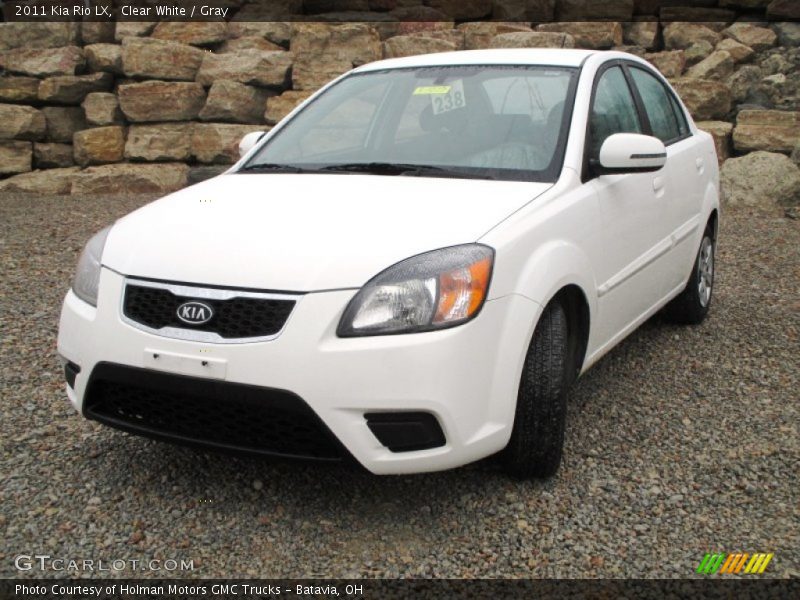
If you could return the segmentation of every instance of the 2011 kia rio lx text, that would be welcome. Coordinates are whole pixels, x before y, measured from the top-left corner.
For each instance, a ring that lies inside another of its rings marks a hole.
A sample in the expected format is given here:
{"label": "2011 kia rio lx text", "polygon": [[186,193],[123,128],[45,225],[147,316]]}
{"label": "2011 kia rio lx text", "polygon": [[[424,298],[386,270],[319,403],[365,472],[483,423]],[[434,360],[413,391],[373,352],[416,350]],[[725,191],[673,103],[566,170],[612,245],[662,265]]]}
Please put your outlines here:
{"label": "2011 kia rio lx text", "polygon": [[243,156],[227,173],[164,197],[120,219],[88,241],[63,306],[58,344],[72,404],[86,417],[123,430],[164,440],[259,454],[332,460],[352,458],[376,475],[448,469],[496,454],[513,476],[542,477],[554,475],[561,461],[568,391],[575,378],[662,307],[675,322],[698,323],[706,316],[711,299],[718,218],[718,164],[711,136],[699,130],[667,81],[645,61],[621,52],[524,49],[455,52],[388,60],[361,66],[325,86],[268,133],[252,132],[239,143]]}

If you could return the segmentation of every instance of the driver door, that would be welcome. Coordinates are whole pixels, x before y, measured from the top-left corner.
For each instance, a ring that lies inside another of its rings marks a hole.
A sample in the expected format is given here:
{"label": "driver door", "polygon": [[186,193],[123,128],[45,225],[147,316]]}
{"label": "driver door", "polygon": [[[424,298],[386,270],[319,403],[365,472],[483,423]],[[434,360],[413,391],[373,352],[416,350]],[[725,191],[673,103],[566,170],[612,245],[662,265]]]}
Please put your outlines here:
{"label": "driver door", "polygon": [[[601,221],[596,226],[601,229],[602,249],[601,255],[594,257],[599,309],[598,334],[601,345],[616,341],[663,297],[663,259],[669,248],[669,227],[666,221],[665,202],[670,192],[663,168],[658,172],[592,176],[588,183],[597,194]],[[629,84],[621,65],[612,63],[597,75],[589,122],[588,145],[589,166],[599,155],[600,148],[607,137],[616,133],[646,133]]]}

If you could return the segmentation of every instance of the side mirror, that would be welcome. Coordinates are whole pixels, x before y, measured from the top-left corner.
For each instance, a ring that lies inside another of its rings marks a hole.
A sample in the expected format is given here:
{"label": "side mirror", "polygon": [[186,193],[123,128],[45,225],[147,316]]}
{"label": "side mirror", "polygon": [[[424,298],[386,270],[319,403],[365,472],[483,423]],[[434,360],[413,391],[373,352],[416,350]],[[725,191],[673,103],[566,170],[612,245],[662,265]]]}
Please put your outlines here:
{"label": "side mirror", "polygon": [[605,140],[600,149],[599,158],[594,165],[598,174],[615,174],[658,171],[666,165],[667,152],[663,142],[657,138],[645,135],[629,133],[618,133],[610,136]]}
{"label": "side mirror", "polygon": [[266,133],[265,131],[255,131],[247,134],[243,137],[239,143],[239,154],[241,158],[250,151],[253,147]]}

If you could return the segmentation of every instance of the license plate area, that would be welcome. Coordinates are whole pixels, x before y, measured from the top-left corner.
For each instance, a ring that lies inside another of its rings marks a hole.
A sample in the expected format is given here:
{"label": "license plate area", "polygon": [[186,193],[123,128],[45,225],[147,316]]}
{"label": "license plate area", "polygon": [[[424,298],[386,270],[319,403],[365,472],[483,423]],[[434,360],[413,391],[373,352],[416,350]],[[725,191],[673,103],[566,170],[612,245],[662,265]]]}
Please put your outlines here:
{"label": "license plate area", "polygon": [[180,354],[147,347],[143,354],[143,366],[146,368],[173,373],[206,378],[225,379],[227,371],[227,360],[209,356]]}

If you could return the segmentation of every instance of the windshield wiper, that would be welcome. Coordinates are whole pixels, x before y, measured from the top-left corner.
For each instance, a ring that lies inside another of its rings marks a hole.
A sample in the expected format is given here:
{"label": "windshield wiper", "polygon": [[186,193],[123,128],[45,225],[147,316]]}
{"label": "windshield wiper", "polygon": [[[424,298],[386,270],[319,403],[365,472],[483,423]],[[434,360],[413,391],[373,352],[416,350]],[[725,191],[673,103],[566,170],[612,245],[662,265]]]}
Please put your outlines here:
{"label": "windshield wiper", "polygon": [[424,176],[488,179],[493,179],[493,177],[459,170],[427,165],[404,163],[374,162],[366,163],[351,163],[337,164],[321,167],[318,171],[327,172],[342,172],[367,173],[389,175]]}
{"label": "windshield wiper", "polygon": [[[358,172],[384,174],[400,174],[426,167],[419,165],[413,164],[382,162],[368,162],[366,163],[346,163],[329,165],[321,168],[322,171],[335,171]],[[439,167],[428,167],[437,171]]]}
{"label": "windshield wiper", "polygon": [[285,164],[267,163],[256,163],[247,165],[239,169],[237,172],[270,172],[293,173],[301,173],[316,172],[316,169],[309,169],[297,166]]}

